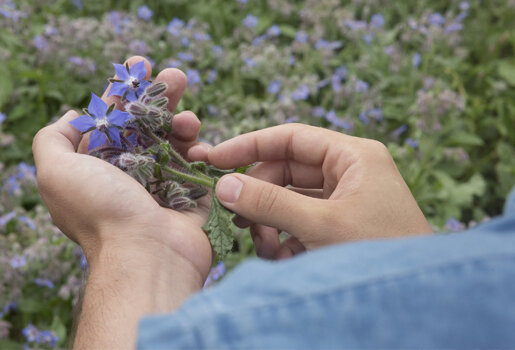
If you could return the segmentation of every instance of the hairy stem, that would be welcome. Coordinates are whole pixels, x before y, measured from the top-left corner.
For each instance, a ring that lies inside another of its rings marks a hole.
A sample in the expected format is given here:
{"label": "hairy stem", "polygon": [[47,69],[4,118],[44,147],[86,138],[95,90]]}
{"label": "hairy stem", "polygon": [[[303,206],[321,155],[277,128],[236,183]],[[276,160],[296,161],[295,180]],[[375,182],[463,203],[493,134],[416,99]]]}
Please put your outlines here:
{"label": "hairy stem", "polygon": [[214,184],[214,180],[206,176],[204,177],[199,177],[189,174],[184,173],[180,171],[173,169],[167,166],[162,167],[163,170],[172,174],[180,179],[185,181],[194,183],[211,188],[212,188],[213,184]]}

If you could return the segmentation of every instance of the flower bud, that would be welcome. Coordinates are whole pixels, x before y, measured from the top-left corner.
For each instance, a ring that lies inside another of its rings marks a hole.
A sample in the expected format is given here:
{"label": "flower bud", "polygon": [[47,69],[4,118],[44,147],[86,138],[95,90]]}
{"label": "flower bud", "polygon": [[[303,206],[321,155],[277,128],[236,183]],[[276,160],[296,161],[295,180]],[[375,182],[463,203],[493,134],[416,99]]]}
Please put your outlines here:
{"label": "flower bud", "polygon": [[152,106],[154,106],[158,108],[162,108],[166,106],[167,105],[169,100],[168,99],[167,97],[161,97],[157,99],[152,101],[150,104]]}
{"label": "flower bud", "polygon": [[157,97],[163,94],[167,89],[168,85],[164,82],[159,82],[151,85],[145,90],[145,95],[152,98]]}
{"label": "flower bud", "polygon": [[148,111],[147,107],[143,104],[139,102],[135,101],[128,104],[126,107],[129,113],[135,117],[139,118],[143,117],[147,115]]}
{"label": "flower bud", "polygon": [[172,199],[169,203],[168,201],[168,206],[172,209],[177,211],[189,209],[197,207],[196,206],[196,202],[186,197],[179,197]]}

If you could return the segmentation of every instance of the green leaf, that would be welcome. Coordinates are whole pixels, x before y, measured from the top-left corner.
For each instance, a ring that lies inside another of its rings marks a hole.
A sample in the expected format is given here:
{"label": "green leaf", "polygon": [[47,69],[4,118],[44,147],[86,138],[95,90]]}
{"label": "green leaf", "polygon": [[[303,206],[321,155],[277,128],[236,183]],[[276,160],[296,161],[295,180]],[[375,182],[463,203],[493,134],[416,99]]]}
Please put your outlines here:
{"label": "green leaf", "polygon": [[458,132],[453,134],[452,134],[447,141],[447,145],[450,146],[480,146],[484,144],[483,140],[478,136],[477,135],[465,132]]}
{"label": "green leaf", "polygon": [[221,205],[215,194],[215,190],[217,179],[216,179],[213,186],[212,197],[212,203],[208,219],[206,223],[202,228],[207,233],[214,250],[220,259],[222,259],[231,251],[234,244],[235,236],[235,228],[232,221],[234,214],[230,211]]}
{"label": "green leaf", "polygon": [[44,310],[45,309],[45,305],[38,301],[31,299],[22,298],[21,301],[20,299],[17,306],[20,311],[27,313],[38,313]]}
{"label": "green leaf", "polygon": [[0,340],[0,349],[19,350],[20,350],[24,349],[23,345],[19,343],[15,342],[11,340],[7,340],[3,339],[5,340]]}
{"label": "green leaf", "polygon": [[250,164],[252,165],[248,165],[237,168],[236,169],[224,170],[219,169],[213,166],[207,166],[206,173],[208,176],[213,177],[221,177],[228,174],[235,173],[245,173],[248,169],[254,165],[255,164]]}
{"label": "green leaf", "polygon": [[507,82],[511,85],[515,86],[515,65],[513,65],[507,62],[503,62],[499,64],[498,68],[498,72],[501,77]]}

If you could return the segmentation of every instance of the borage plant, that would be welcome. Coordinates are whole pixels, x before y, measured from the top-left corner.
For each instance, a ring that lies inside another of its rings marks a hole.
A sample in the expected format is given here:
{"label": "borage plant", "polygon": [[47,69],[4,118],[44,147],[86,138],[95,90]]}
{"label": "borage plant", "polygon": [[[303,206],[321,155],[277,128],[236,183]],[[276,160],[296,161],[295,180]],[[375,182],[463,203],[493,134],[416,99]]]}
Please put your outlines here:
{"label": "borage plant", "polygon": [[167,109],[168,99],[164,94],[168,87],[164,82],[152,82],[143,80],[147,73],[143,61],[131,67],[114,64],[118,79],[111,79],[112,86],[109,95],[121,96],[121,102],[126,112],[115,109],[115,103],[109,106],[93,93],[88,109],[84,109],[85,114],[71,121],[72,125],[83,133],[90,132],[88,153],[102,159],[118,167],[131,176],[147,189],[160,205],[179,211],[197,207],[197,200],[206,195],[212,189],[212,203],[208,219],[203,229],[207,233],[213,247],[221,259],[233,248],[236,227],[231,223],[234,214],[222,206],[216,197],[214,189],[219,178],[225,174],[233,172],[244,172],[247,168],[242,168],[231,171],[221,170],[202,162],[190,162],[183,158],[165,138],[171,131],[172,113]]}

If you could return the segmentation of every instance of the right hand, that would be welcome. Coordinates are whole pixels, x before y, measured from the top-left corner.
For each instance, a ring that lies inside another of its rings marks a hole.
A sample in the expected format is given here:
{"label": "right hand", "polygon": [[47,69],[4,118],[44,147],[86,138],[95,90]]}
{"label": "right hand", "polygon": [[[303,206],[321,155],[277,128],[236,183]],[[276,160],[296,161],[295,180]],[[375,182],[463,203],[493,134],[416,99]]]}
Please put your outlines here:
{"label": "right hand", "polygon": [[[258,255],[265,258],[274,259],[289,257],[303,251],[347,241],[365,239],[397,237],[431,232],[431,228],[421,211],[403,179],[386,147],[378,141],[354,137],[325,129],[298,124],[287,124],[241,135],[216,146],[207,155],[209,162],[219,168],[228,169],[259,162],[247,175],[239,174],[226,175],[219,180],[216,189],[217,196],[223,205],[252,223],[251,230]],[[282,229],[292,236],[281,243],[278,236]],[[199,150],[192,149],[192,153],[201,158]]]}

